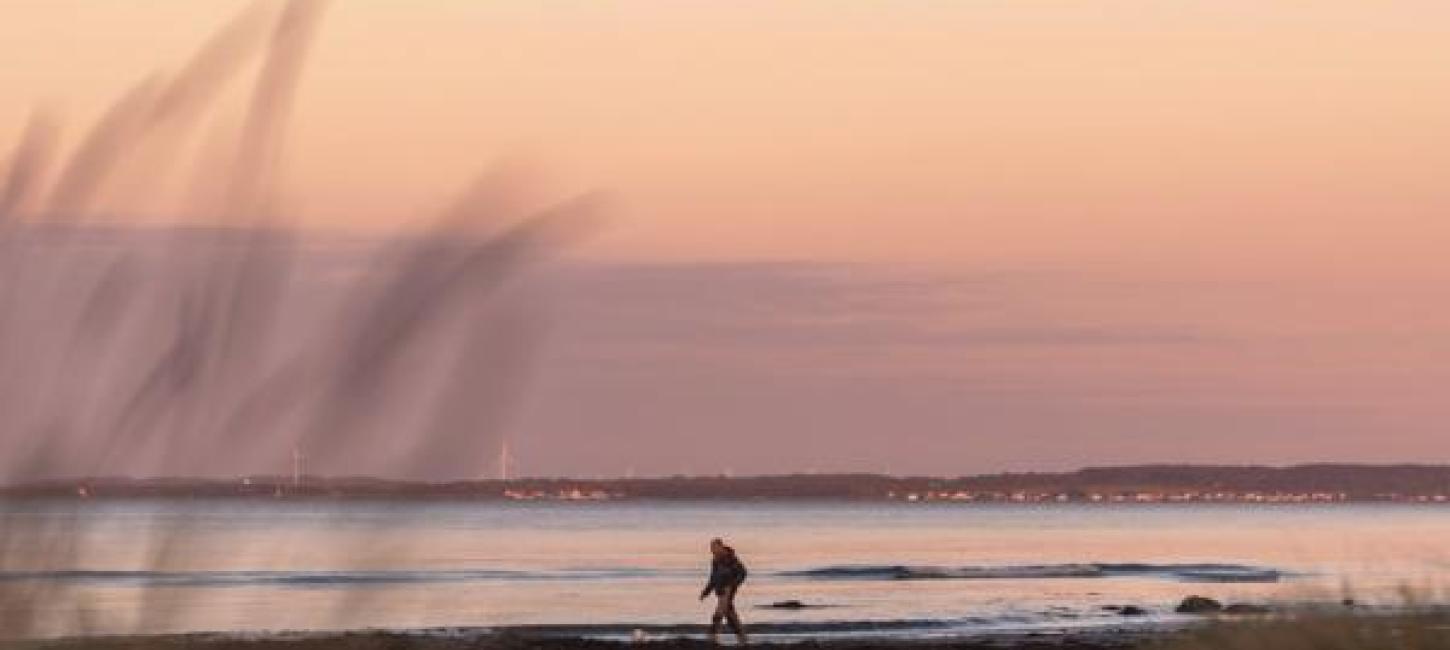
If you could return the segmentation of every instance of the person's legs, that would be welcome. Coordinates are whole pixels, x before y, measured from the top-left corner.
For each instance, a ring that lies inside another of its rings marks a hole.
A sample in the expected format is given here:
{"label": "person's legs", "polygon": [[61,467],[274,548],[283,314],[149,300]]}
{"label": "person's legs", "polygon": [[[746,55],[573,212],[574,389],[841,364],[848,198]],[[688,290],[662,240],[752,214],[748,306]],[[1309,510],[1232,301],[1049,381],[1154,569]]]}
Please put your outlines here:
{"label": "person's legs", "polygon": [[726,613],[727,620],[731,628],[741,645],[747,644],[748,640],[741,621],[739,617],[734,604],[735,588],[729,590],[729,604]]}
{"label": "person's legs", "polygon": [[732,631],[742,645],[748,642],[734,602],[739,586],[733,586],[723,590],[719,595],[719,600],[712,628],[712,639],[717,638],[719,623],[722,618],[727,621]]}
{"label": "person's legs", "polygon": [[712,615],[709,636],[711,643],[718,643],[718,635],[721,622],[726,618],[728,607],[733,597],[733,593],[723,590],[716,593],[717,601],[716,607]]}

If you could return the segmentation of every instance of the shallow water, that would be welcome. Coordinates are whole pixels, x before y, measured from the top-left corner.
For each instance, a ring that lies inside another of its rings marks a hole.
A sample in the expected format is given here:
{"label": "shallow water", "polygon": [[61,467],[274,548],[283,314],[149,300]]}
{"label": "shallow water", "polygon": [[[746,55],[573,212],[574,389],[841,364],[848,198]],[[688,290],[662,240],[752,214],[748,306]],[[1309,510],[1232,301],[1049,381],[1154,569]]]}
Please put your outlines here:
{"label": "shallow water", "polygon": [[[140,633],[209,630],[242,631],[460,626],[581,625],[596,634],[626,634],[638,627],[673,634],[709,615],[709,604],[696,601],[708,562],[704,545],[711,536],[727,536],[751,569],[739,602],[746,620],[778,634],[875,633],[920,635],[977,631],[1135,625],[1176,620],[1171,606],[1191,592],[1229,601],[1339,600],[1349,588],[1359,602],[1397,603],[1402,586],[1436,589],[1450,573],[1444,539],[1450,539],[1450,507],[1398,505],[1024,505],[786,502],[403,503],[263,500],[16,501],[0,504],[8,547],[0,586],[38,606],[39,633]],[[1114,605],[1142,605],[1151,615],[1129,619],[1105,608]],[[758,607],[786,599],[822,607],[782,610]]]}

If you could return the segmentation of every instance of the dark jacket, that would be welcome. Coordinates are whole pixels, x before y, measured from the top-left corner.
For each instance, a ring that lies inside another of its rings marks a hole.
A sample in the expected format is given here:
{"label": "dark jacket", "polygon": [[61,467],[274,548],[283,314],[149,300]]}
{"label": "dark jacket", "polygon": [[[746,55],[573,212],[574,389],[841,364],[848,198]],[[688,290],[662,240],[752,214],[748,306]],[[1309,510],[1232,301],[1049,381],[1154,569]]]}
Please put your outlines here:
{"label": "dark jacket", "polygon": [[720,594],[728,588],[737,587],[745,581],[748,573],[746,567],[739,559],[732,548],[726,547],[725,552],[712,558],[709,581],[701,593],[702,597],[711,593]]}

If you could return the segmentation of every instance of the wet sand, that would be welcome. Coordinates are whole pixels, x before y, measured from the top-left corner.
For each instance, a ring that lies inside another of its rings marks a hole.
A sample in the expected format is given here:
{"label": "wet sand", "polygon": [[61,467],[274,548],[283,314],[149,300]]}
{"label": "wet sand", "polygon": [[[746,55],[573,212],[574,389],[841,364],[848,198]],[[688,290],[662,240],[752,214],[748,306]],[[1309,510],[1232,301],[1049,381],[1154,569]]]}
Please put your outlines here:
{"label": "wet sand", "polygon": [[[360,631],[356,632],[247,635],[197,634],[139,636],[102,636],[22,643],[27,650],[166,650],[176,648],[204,648],[208,650],[391,650],[395,649],[444,650],[623,650],[629,648],[655,650],[707,650],[735,646],[734,640],[726,634],[718,647],[696,636],[655,637],[642,642],[622,641],[558,635],[527,630],[495,632],[461,630],[418,632]],[[780,648],[836,650],[978,650],[996,649],[1041,650],[1117,650],[1146,647],[1166,640],[1179,632],[1118,628],[1063,632],[1037,632],[982,634],[959,638],[845,637],[752,641],[751,648]]]}
{"label": "wet sand", "polygon": [[[1285,648],[1339,648],[1343,650],[1450,650],[1450,610],[1438,608],[1400,615],[1315,615],[1205,620],[1203,625],[1164,627],[1116,627],[1040,632],[977,633],[970,636],[929,638],[893,636],[777,637],[750,644],[752,648],[811,650],[1281,650]],[[189,648],[216,650],[704,650],[736,646],[732,637],[724,636],[722,646],[704,641],[702,628],[689,636],[656,636],[640,642],[558,634],[556,630],[533,628],[486,629],[478,628],[439,628],[407,631],[291,632],[252,634],[201,634],[98,636],[0,643],[8,650],[166,650]]]}

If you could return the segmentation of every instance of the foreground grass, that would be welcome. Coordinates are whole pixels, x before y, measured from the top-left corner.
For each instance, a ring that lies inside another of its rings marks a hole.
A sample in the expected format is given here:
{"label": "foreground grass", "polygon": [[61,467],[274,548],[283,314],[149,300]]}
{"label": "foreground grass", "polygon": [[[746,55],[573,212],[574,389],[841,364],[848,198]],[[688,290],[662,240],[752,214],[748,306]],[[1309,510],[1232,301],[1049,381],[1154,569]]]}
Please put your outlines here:
{"label": "foreground grass", "polygon": [[1269,619],[1215,624],[1150,644],[1154,650],[1450,650],[1450,613],[1432,613],[1394,616],[1342,615],[1326,616],[1303,616],[1288,620]]}

